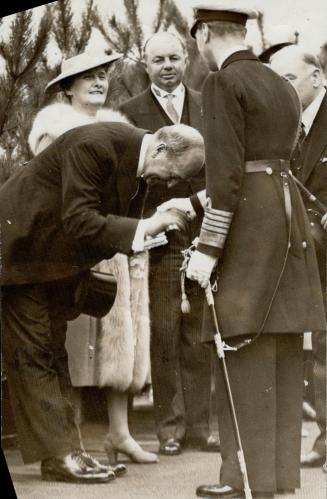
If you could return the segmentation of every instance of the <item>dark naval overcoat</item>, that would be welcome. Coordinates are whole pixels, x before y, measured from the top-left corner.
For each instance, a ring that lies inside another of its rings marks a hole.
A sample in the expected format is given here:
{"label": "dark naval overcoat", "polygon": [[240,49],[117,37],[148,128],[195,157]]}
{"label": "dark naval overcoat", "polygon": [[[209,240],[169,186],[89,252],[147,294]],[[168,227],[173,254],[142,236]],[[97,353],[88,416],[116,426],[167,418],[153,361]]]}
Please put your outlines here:
{"label": "dark naval overcoat", "polygon": [[[282,489],[294,489],[300,487],[300,465],[303,376],[303,331],[325,329],[324,309],[315,250],[301,196],[287,171],[299,123],[300,103],[292,86],[259,61],[250,51],[237,51],[225,60],[218,72],[209,75],[203,90],[203,112],[206,155],[206,178],[208,199],[200,234],[199,251],[219,257],[218,292],[214,295],[219,325],[223,336],[230,347],[237,348],[244,340],[253,339],[252,343],[235,351],[226,351],[226,360],[247,467],[251,490],[258,492],[275,493]],[[241,490],[243,486],[221,363],[217,363],[216,385],[222,464],[220,471],[220,483]],[[213,328],[207,317],[204,326],[204,340],[212,339]]]}
{"label": "dark naval overcoat", "polygon": [[[215,297],[221,330],[224,337],[255,334],[262,330],[269,333],[300,332],[314,330],[323,330],[325,326],[321,290],[314,247],[302,201],[294,182],[288,178],[292,204],[290,245],[288,239],[288,228],[281,172],[269,167],[269,160],[290,158],[295,138],[299,116],[299,101],[291,85],[258,61],[250,51],[236,52],[224,62],[221,71],[209,75],[203,90],[204,133],[206,146],[206,164],[207,194],[210,199],[200,237],[199,249],[208,254],[219,256],[219,290]],[[267,172],[245,173],[246,161],[267,160]],[[210,327],[204,327],[204,340],[212,339]]]}

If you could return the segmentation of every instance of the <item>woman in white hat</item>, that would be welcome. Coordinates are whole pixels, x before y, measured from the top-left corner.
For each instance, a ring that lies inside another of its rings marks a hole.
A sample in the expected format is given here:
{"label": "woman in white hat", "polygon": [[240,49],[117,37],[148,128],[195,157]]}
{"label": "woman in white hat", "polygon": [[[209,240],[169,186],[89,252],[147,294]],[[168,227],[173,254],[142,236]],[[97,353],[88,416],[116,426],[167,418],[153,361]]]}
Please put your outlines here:
{"label": "woman in white hat", "polygon": [[63,133],[75,127],[99,121],[117,121],[128,122],[127,118],[117,111],[106,108],[102,109],[106,101],[109,85],[107,71],[108,66],[121,58],[123,54],[99,55],[86,51],[62,62],[61,73],[47,84],[46,94],[55,94],[55,102],[41,109],[36,116],[28,139],[32,154],[38,154],[54,140]]}
{"label": "woman in white hat", "polygon": [[[125,454],[133,461],[139,463],[154,463],[158,461],[157,455],[143,450],[130,434],[128,424],[127,400],[129,392],[135,393],[141,390],[148,379],[150,366],[149,353],[150,333],[148,303],[147,270],[147,255],[143,254],[137,259],[128,259],[126,255],[118,254],[112,259],[99,263],[99,270],[114,274],[117,279],[117,295],[114,305],[108,315],[101,320],[101,328],[98,320],[84,315],[69,323],[66,344],[68,352],[70,377],[74,387],[99,386],[106,390],[110,430],[104,443],[110,463],[114,465],[118,452]],[[62,62],[61,74],[47,84],[46,92],[55,93],[57,101],[45,107],[36,115],[29,138],[29,144],[33,154],[38,154],[64,132],[76,127],[100,121],[129,122],[120,112],[104,107],[108,91],[108,66],[122,57],[122,54],[98,55],[87,51]],[[101,465],[90,456],[84,452],[89,465]],[[116,475],[122,474],[126,469],[122,464],[114,468]]]}

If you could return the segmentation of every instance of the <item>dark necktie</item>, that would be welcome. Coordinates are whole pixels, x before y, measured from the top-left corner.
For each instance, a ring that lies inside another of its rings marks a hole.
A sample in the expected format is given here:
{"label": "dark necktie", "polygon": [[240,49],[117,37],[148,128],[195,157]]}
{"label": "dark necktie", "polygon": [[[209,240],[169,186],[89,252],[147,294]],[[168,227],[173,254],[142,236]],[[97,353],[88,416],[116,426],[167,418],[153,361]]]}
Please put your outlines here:
{"label": "dark necktie", "polygon": [[302,168],[305,146],[306,134],[304,125],[305,124],[301,123],[300,131],[298,140],[294,152],[292,156],[292,171],[295,176],[298,176]]}

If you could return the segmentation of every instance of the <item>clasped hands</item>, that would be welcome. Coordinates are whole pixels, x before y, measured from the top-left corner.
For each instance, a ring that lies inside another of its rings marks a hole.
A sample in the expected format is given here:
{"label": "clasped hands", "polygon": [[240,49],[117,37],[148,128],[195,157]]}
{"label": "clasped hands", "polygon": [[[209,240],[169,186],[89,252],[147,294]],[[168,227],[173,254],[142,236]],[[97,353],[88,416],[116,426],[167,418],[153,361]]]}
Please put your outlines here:
{"label": "clasped hands", "polygon": [[[190,258],[187,268],[186,275],[189,279],[197,281],[202,288],[206,288],[209,284],[211,274],[217,262],[216,257],[205,254],[197,250],[196,249]],[[189,198],[174,198],[160,205],[157,209],[157,213],[163,214],[166,213],[170,213],[176,210],[184,215],[188,221],[196,217],[196,214],[192,206],[192,204]]]}

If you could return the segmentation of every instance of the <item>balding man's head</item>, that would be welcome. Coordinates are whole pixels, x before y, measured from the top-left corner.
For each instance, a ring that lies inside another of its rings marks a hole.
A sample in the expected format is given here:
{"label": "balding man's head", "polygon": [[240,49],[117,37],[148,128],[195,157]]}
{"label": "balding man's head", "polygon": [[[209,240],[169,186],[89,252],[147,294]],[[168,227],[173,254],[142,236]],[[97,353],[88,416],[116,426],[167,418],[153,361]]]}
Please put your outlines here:
{"label": "balding man's head", "polygon": [[172,33],[162,32],[154,35],[147,40],[144,46],[143,53],[145,67],[151,81],[160,88],[168,92],[172,92],[182,81],[186,67],[187,61],[187,55],[184,42],[177,36]]}
{"label": "balding man's head", "polygon": [[270,63],[270,67],[277,73],[290,81],[297,90],[302,103],[303,109],[307,108],[318,94],[323,86],[324,82],[323,73],[318,57],[312,53],[308,52],[297,46],[290,46],[285,48],[284,48],[272,56]]}
{"label": "balding man's head", "polygon": [[204,164],[204,143],[202,135],[195,129],[186,125],[180,124],[178,125],[166,126],[161,128],[155,133],[147,151],[144,168],[144,177],[147,182],[152,182],[158,179],[166,182],[168,186],[172,186],[178,182],[189,178],[198,173]]}

